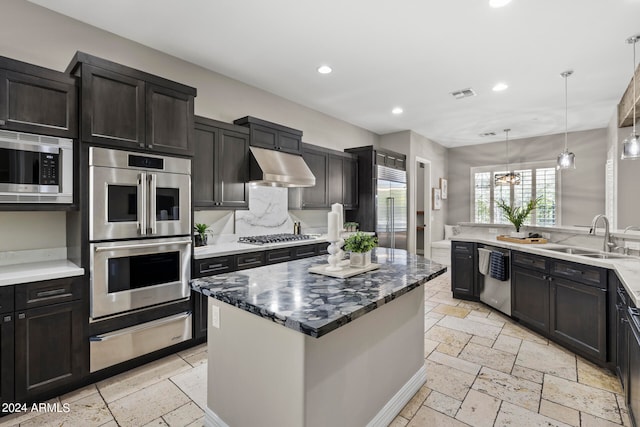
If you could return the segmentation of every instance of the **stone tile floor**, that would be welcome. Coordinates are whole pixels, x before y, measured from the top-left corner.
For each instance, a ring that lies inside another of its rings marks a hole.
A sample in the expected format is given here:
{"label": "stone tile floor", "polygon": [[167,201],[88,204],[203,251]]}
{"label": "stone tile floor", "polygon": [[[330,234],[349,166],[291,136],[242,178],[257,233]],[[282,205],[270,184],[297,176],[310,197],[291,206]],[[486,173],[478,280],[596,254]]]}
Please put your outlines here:
{"label": "stone tile floor", "polygon": [[[448,273],[427,283],[425,291],[425,362],[428,380],[396,418],[390,426],[428,427],[449,426],[561,426],[604,427],[620,425],[630,426],[620,384],[615,376],[519,325],[508,318],[482,304],[453,299],[450,291],[450,278]],[[176,426],[202,426],[206,402],[206,347],[202,345],[170,356],[54,399],[50,402],[69,403],[70,413],[37,413],[17,414],[0,419],[0,426]]]}

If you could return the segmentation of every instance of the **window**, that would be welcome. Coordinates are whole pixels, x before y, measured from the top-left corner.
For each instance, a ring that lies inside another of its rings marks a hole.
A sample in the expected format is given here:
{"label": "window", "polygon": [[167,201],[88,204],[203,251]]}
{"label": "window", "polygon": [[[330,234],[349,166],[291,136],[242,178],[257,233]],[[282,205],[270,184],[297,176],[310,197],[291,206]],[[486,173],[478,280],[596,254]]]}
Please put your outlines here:
{"label": "window", "polygon": [[496,185],[494,179],[495,175],[504,174],[504,165],[471,168],[472,207],[471,218],[473,222],[480,223],[509,224],[502,212],[497,206],[495,202],[502,199],[509,204],[516,206],[524,206],[532,199],[541,197],[541,202],[524,224],[529,225],[552,226],[558,224],[559,179],[555,166],[556,161],[548,161],[518,165],[513,172],[520,174],[521,180],[519,185]]}

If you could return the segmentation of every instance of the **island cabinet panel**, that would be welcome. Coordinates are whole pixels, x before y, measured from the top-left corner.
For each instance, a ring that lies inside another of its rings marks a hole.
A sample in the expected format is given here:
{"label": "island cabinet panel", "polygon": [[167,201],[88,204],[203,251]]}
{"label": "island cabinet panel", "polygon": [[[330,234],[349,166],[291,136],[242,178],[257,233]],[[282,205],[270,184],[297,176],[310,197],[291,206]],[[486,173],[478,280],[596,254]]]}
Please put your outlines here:
{"label": "island cabinet panel", "polygon": [[82,326],[83,322],[81,300],[68,303],[57,304],[24,310],[16,311],[15,336],[15,398],[19,401],[34,400],[39,396],[63,386],[71,384],[79,380],[83,371],[82,347],[83,339]]}
{"label": "island cabinet panel", "polygon": [[522,323],[540,332],[549,333],[549,284],[547,275],[538,271],[519,268],[514,266],[512,269],[512,315]]}
{"label": "island cabinet panel", "polygon": [[77,87],[75,79],[66,74],[6,58],[0,57],[0,128],[9,130],[71,138],[77,138]]}
{"label": "island cabinet panel", "polygon": [[249,132],[246,128],[232,125],[201,117],[195,117],[195,155],[193,161],[194,205],[197,209],[248,209],[249,167]]}
{"label": "island cabinet panel", "polygon": [[461,242],[453,241],[451,255],[451,286],[454,298],[478,300],[479,296],[476,283],[477,279],[477,266],[476,243]]}
{"label": "island cabinet panel", "polygon": [[607,318],[606,312],[607,296],[607,289],[583,284],[578,282],[565,279],[553,278],[550,289],[551,298],[550,303],[550,333],[558,341],[579,352],[587,354],[604,362],[607,362],[607,347],[606,334]]}

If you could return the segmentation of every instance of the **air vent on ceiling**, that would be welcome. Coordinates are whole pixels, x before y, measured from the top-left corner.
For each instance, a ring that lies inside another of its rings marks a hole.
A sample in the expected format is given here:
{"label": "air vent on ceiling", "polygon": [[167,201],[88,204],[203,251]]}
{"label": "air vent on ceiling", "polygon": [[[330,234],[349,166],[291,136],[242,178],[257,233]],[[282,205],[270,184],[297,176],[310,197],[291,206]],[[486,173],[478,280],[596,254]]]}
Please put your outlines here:
{"label": "air vent on ceiling", "polygon": [[451,91],[451,95],[455,97],[456,99],[460,99],[468,97],[476,96],[477,95],[474,90],[470,88],[460,90],[452,92]]}
{"label": "air vent on ceiling", "polygon": [[481,137],[496,136],[496,133],[491,131],[489,132],[485,132],[478,135]]}

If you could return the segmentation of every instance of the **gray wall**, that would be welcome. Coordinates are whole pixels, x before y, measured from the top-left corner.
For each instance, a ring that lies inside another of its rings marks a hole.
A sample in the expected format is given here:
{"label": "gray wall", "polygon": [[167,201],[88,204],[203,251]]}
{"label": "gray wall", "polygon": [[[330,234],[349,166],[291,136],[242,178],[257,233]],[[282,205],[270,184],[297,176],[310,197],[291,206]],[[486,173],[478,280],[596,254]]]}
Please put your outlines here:
{"label": "gray wall", "polygon": [[[576,156],[576,170],[563,171],[561,178],[561,225],[589,225],[594,215],[605,212],[605,170],[607,139],[607,128],[570,133],[568,147]],[[471,189],[470,184],[470,167],[505,164],[505,141],[493,143],[453,148],[449,150],[448,161],[449,193],[447,217],[447,223],[470,222]],[[549,160],[555,160],[564,147],[564,134],[552,135],[509,141],[510,163],[531,162]]]}
{"label": "gray wall", "polygon": [[[72,19],[23,0],[2,0],[2,24],[0,28],[0,55],[64,72],[74,53],[79,50],[198,88],[198,95],[195,101],[196,114],[228,122],[240,117],[251,115],[303,130],[305,142],[336,149],[378,144],[378,136],[371,132],[305,107],[257,88],[242,83]],[[47,213],[38,215],[38,222],[49,228],[59,230],[55,233],[30,233],[31,228],[22,225],[27,222],[10,213],[0,213],[0,224],[11,224],[2,229],[1,241],[9,243],[0,245],[0,250],[31,249],[66,246],[64,216],[59,213]]]}
{"label": "gray wall", "polygon": [[617,145],[616,159],[617,163],[617,189],[615,202],[617,202],[617,216],[616,227],[622,229],[631,225],[640,225],[640,198],[638,195],[638,184],[640,181],[640,160],[620,160],[619,158],[622,148],[622,143],[631,133],[632,127],[616,128],[615,141]]}

